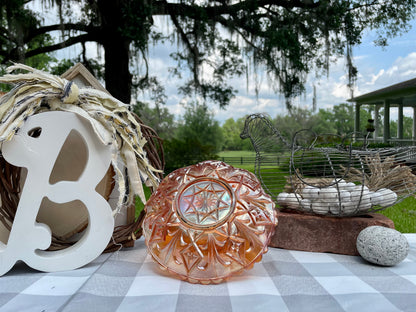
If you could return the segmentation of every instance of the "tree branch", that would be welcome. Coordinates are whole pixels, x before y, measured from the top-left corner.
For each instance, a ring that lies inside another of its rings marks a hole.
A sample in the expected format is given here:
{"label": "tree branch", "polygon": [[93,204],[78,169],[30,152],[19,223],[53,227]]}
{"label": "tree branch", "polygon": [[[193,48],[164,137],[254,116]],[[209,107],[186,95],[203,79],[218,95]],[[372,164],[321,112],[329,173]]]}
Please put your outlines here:
{"label": "tree branch", "polygon": [[269,5],[278,6],[284,8],[291,9],[295,8],[312,9],[320,6],[321,4],[319,1],[315,2],[307,0],[250,0],[240,1],[234,4],[226,5],[203,6],[195,5],[190,5],[182,3],[169,3],[165,0],[153,1],[153,15],[168,15],[173,14],[177,16],[186,16],[193,18],[199,17],[202,9],[207,16],[211,17],[219,15],[230,14],[250,8],[254,8],[263,7]]}
{"label": "tree branch", "polygon": [[196,65],[196,64],[198,60],[198,52],[197,47],[192,46],[192,45],[184,31],[179,22],[177,18],[174,14],[170,14],[171,18],[181,37],[183,41],[187,47],[189,51],[193,56],[194,60],[194,68],[192,68],[193,73],[195,82],[199,85],[199,80],[198,69]]}
{"label": "tree branch", "polygon": [[25,57],[28,58],[39,54],[46,53],[58,50],[67,47],[71,46],[77,43],[85,42],[90,41],[96,41],[94,36],[90,34],[84,34],[76,37],[72,37],[62,42],[52,45],[48,46],[44,46],[33,50],[28,51],[25,53]]}
{"label": "tree branch", "polygon": [[33,28],[25,38],[26,43],[27,42],[39,35],[47,33],[52,31],[59,30],[59,31],[66,30],[73,30],[86,32],[90,32],[94,30],[94,28],[90,26],[84,24],[78,23],[67,23],[65,24],[56,24],[45,26],[44,26],[37,28]]}
{"label": "tree branch", "polygon": [[[221,25],[228,29],[232,28],[231,29],[239,34],[244,41],[250,46],[255,49],[259,49],[250,39],[249,40],[238,27],[234,27],[231,25],[230,24],[228,20],[222,17],[219,17],[217,20]],[[244,29],[243,27],[242,29]]]}

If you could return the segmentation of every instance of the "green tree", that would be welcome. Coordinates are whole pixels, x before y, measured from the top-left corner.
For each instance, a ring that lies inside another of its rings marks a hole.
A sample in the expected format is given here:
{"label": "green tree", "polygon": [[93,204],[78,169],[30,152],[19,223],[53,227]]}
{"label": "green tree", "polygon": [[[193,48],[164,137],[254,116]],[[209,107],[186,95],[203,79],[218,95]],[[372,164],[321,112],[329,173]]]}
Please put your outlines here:
{"label": "green tree", "polygon": [[[368,119],[374,119],[373,115],[374,109],[372,106],[361,106],[360,109],[360,128],[356,130],[363,133],[366,133],[366,127],[368,123]],[[381,122],[378,126],[378,128],[382,127],[382,123]],[[380,117],[379,120],[380,122]]]}
{"label": "green tree", "polygon": [[224,140],[222,150],[252,150],[253,148],[249,140],[241,140],[240,135],[244,127],[245,117],[241,117],[236,121],[232,118],[227,119],[221,127]]}
{"label": "green tree", "polygon": [[[1,50],[0,58],[1,62],[7,59],[11,59],[20,62],[24,62],[26,58],[26,51],[31,50],[31,48],[28,44],[32,43],[32,40],[25,40],[27,35],[31,30],[39,27],[40,23],[36,15],[31,11],[24,7],[25,1],[21,0],[3,0],[0,5],[0,52]],[[37,42],[39,41],[39,37],[35,37],[33,41]]]}
{"label": "green tree", "polygon": [[137,102],[134,107],[134,111],[147,126],[149,126],[155,130],[159,137],[165,140],[173,139],[177,126],[174,119],[174,115],[170,113],[166,106],[162,106],[150,107],[148,103]]}
{"label": "green tree", "polygon": [[404,139],[411,139],[413,136],[413,118],[405,116],[403,118],[403,135]]}
{"label": "green tree", "polygon": [[[293,109],[288,115],[282,116],[277,116],[274,122],[277,128],[284,136],[290,140],[292,139],[296,132],[304,129],[309,131],[311,133],[304,132],[305,140],[312,140],[312,136],[314,133],[321,136],[325,134],[326,136],[321,138],[321,140],[334,140],[331,136],[336,135],[342,138],[349,136],[355,131],[355,110],[354,105],[343,103],[342,104],[336,105],[329,109],[321,109],[315,114],[308,110],[304,109]],[[370,107],[362,106],[360,108],[360,128],[357,130],[365,135],[367,120],[373,117]]]}
{"label": "green tree", "polygon": [[[320,109],[317,114],[321,123],[314,127],[314,130],[319,133],[325,133],[323,132],[338,134],[336,135],[344,136],[348,135],[355,131],[355,108],[353,104],[342,103],[331,108],[327,109]],[[360,126],[357,131],[365,133],[368,120],[372,118],[372,112],[370,108],[365,106],[360,106]],[[325,131],[326,128],[330,131]]]}
{"label": "green tree", "polygon": [[397,132],[398,126],[397,121],[393,120],[391,121],[390,122],[390,137],[393,138],[397,138]]}
{"label": "green tree", "polygon": [[164,145],[166,165],[166,171],[168,172],[174,169],[209,159],[215,159],[219,156],[215,155],[220,149],[222,145],[222,133],[218,122],[213,119],[213,116],[206,104],[192,103],[185,106],[185,112],[183,122],[178,125],[174,138],[165,141]]}
{"label": "green tree", "polygon": [[[342,103],[333,107],[333,112],[334,116],[333,121],[337,134],[344,136],[354,131],[354,127],[355,109],[353,104]],[[360,111],[363,113],[363,110]]]}
{"label": "green tree", "polygon": [[215,153],[213,146],[209,145],[204,145],[198,140],[191,138],[183,140],[179,140],[175,138],[164,141],[165,170],[165,175],[170,172],[178,168],[190,165],[206,160],[217,159],[218,157]]}
{"label": "green tree", "polygon": [[188,140],[194,141],[198,141],[203,145],[212,146],[214,152],[220,151],[223,143],[223,136],[218,121],[214,120],[214,116],[207,106],[206,104],[200,104],[196,102],[185,105],[185,113],[183,119],[183,123],[179,125],[176,134],[176,139],[184,141]]}
{"label": "green tree", "polygon": [[[0,6],[0,37],[2,41],[0,50],[2,61],[27,59],[32,56],[57,50],[79,43],[85,49],[85,42],[95,42],[105,50],[104,57],[106,87],[115,97],[125,102],[130,102],[132,88],[143,88],[147,86],[146,80],[150,78],[147,50],[150,44],[162,43],[167,40],[178,43],[176,52],[171,55],[178,65],[172,72],[185,79],[180,90],[185,94],[192,95],[199,94],[224,108],[236,91],[226,83],[231,76],[247,75],[246,64],[253,64],[254,69],[265,70],[270,76],[273,88],[289,99],[304,92],[305,75],[313,70],[326,72],[334,56],[345,55],[351,85],[358,72],[352,62],[352,47],[360,44],[363,33],[369,29],[379,29],[378,45],[386,45],[388,37],[394,36],[408,29],[415,5],[414,1],[398,0],[375,1],[361,0],[348,1],[340,0],[296,0],[292,1],[258,0],[228,1],[190,0],[173,1],[161,0],[61,0],[57,1],[29,0],[4,0]],[[58,7],[59,22],[48,24],[29,10],[26,3],[47,8]],[[32,48],[32,41],[57,31],[61,34],[57,42]],[[170,21],[167,33],[159,33],[154,19],[158,16],[164,16]],[[142,71],[133,71],[138,59],[145,65]],[[81,6],[81,14],[74,16],[75,6]],[[25,10],[23,15],[14,7]],[[13,7],[13,14],[8,14]]]}
{"label": "green tree", "polygon": [[[403,139],[410,139],[412,138],[412,134],[413,120],[411,117],[403,116]],[[390,121],[390,137],[393,138],[397,138],[398,136],[398,122],[397,120],[394,120]]]}
{"label": "green tree", "polygon": [[331,110],[327,109],[328,110],[319,109],[318,113],[315,113],[317,114],[311,116],[312,121],[311,124],[311,129],[317,133],[328,133],[337,134],[336,123],[335,125],[334,118],[334,114]]}
{"label": "green tree", "polygon": [[333,132],[333,129],[326,125],[330,122],[327,120],[319,118],[326,114],[326,110],[314,115],[310,110],[299,108],[294,108],[286,115],[282,116],[278,115],[274,121],[276,127],[281,133],[285,137],[290,141],[298,131],[303,130],[310,130],[317,133],[329,133]]}
{"label": "green tree", "polygon": [[[6,0],[1,2],[0,7],[0,64],[4,64],[7,60],[12,59],[17,62],[21,62],[36,68],[46,70],[51,70],[50,64],[57,61],[52,55],[43,53],[34,55],[30,57],[26,58],[26,51],[34,50],[53,44],[53,40],[50,34],[42,34],[34,38],[28,42],[25,42],[25,36],[30,30],[38,27],[41,25],[36,15],[24,6],[26,1],[20,0]],[[8,91],[10,86],[1,84],[0,91]],[[5,74],[5,65],[0,66],[0,74]]]}

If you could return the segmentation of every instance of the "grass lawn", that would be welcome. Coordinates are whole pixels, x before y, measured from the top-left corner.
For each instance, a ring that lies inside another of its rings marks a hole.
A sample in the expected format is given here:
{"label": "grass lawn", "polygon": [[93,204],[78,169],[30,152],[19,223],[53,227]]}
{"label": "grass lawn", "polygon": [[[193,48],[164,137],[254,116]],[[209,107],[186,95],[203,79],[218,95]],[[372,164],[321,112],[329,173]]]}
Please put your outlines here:
{"label": "grass lawn", "polygon": [[380,213],[393,220],[396,230],[397,230],[403,233],[416,233],[416,197],[408,197],[401,202],[393,206],[389,207],[382,211]]}
{"label": "grass lawn", "polygon": [[[144,205],[141,201],[137,195],[136,197],[135,204],[136,208],[135,213],[135,218],[137,218],[142,210],[144,209]],[[146,199],[149,199],[151,195],[151,190],[147,187],[144,184],[143,186]]]}
{"label": "grass lawn", "polygon": [[218,156],[223,157],[255,157],[256,155],[257,154],[253,151],[223,151],[218,153]]}

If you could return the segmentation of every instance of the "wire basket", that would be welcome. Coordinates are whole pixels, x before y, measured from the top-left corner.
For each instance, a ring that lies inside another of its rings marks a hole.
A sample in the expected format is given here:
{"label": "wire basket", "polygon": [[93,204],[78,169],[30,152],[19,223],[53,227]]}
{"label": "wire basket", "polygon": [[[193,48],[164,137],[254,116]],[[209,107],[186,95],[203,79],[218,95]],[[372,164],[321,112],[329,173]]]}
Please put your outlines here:
{"label": "wire basket", "polygon": [[279,132],[266,115],[262,114],[254,114],[247,117],[241,137],[250,139],[256,152],[255,172],[267,193],[271,195],[280,209],[296,210],[311,214],[335,216],[339,217],[354,216],[382,210],[399,202],[416,192],[416,176],[411,172],[415,169],[416,159],[416,146],[407,147],[375,149],[366,148],[366,139],[361,147],[351,143],[358,133],[343,137],[331,134],[317,134],[308,130],[298,131],[290,142]]}

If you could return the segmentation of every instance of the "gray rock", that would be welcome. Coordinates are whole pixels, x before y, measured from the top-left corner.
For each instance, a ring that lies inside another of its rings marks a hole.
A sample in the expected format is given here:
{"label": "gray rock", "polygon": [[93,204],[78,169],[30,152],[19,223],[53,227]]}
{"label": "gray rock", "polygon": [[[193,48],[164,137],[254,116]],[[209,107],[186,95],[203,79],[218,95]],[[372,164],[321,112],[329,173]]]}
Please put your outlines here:
{"label": "gray rock", "polygon": [[379,226],[370,226],[360,232],[357,238],[356,246],[359,253],[366,261],[383,266],[393,266],[401,262],[407,257],[409,250],[409,245],[406,237],[396,230],[390,228]]}

